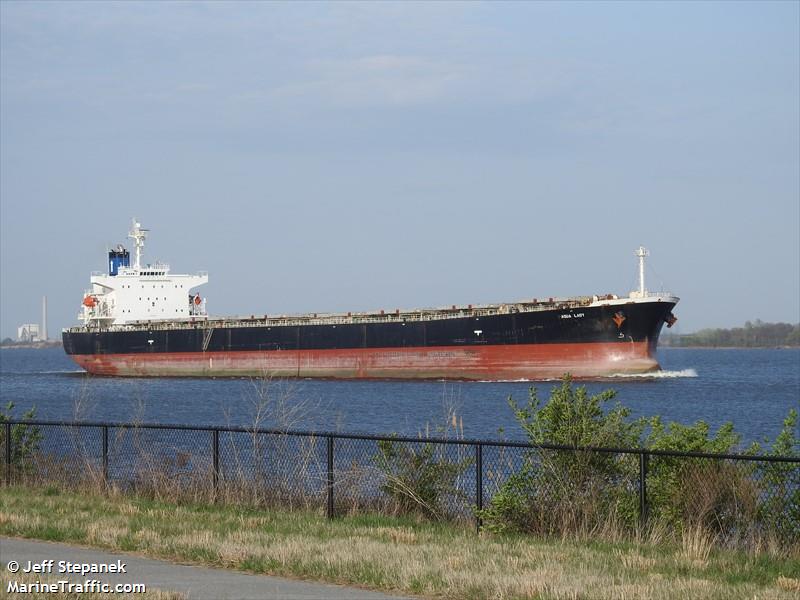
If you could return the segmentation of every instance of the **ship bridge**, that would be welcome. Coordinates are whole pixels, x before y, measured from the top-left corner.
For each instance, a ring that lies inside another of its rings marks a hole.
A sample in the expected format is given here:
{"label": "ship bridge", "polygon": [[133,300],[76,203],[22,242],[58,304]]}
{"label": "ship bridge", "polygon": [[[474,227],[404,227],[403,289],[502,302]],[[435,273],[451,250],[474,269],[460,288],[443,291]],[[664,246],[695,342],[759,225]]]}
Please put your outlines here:
{"label": "ship bridge", "polygon": [[91,288],[85,292],[79,317],[88,326],[93,325],[100,326],[123,325],[134,321],[207,319],[206,302],[194,289],[208,282],[208,273],[200,272],[194,275],[170,273],[170,266],[164,263],[142,264],[143,247],[149,230],[142,229],[141,224],[134,219],[128,236],[135,241],[135,263],[130,265],[130,252],[121,245],[108,252],[108,272],[93,272],[90,279]]}

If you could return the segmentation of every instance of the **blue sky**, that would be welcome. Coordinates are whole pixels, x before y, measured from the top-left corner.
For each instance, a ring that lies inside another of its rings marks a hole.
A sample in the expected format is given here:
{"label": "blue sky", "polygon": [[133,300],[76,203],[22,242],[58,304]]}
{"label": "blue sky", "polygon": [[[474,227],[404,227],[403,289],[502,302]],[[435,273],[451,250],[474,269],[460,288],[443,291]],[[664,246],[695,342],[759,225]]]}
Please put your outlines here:
{"label": "blue sky", "polygon": [[85,3],[4,1],[0,6],[0,335],[15,337],[17,324],[39,320],[41,295],[49,296],[51,334],[74,323],[90,271],[104,269],[106,246],[124,241],[133,215],[152,231],[145,258],[169,261],[175,272],[210,271],[203,293],[215,315],[417,307],[607,292],[626,293],[636,285],[635,247],[650,247],[649,288],[671,290],[683,298],[677,309],[680,331],[743,324],[745,320],[800,321],[800,2],[638,3]]}

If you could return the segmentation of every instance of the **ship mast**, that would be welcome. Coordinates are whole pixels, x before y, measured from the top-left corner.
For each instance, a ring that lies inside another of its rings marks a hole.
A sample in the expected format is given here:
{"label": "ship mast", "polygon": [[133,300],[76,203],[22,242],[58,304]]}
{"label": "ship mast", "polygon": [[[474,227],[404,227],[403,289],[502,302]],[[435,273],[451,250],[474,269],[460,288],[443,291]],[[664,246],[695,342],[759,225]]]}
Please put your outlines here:
{"label": "ship mast", "polygon": [[645,269],[645,258],[649,255],[649,251],[641,245],[635,253],[639,260],[639,293],[640,297],[645,297],[646,293],[645,286],[645,277],[644,273]]}
{"label": "ship mast", "polygon": [[135,261],[134,268],[139,270],[141,265],[141,257],[145,239],[149,230],[141,228],[141,224],[134,218],[132,224],[132,230],[129,232],[128,237],[133,239],[135,244]]}

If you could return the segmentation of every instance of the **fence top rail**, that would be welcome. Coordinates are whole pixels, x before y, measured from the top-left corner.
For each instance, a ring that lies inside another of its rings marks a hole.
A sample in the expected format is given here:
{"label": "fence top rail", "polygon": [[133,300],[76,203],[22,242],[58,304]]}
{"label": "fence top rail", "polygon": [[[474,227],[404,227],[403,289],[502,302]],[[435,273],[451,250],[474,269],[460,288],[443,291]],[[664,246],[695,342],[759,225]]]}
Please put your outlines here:
{"label": "fence top rail", "polygon": [[800,463],[800,456],[772,456],[735,453],[710,453],[647,449],[648,448],[626,448],[583,446],[578,447],[574,446],[554,444],[533,444],[525,442],[473,439],[454,439],[430,437],[418,437],[391,435],[382,435],[302,430],[290,430],[271,428],[259,428],[239,426],[226,426],[167,424],[111,422],[8,419],[4,422],[10,425],[52,426],[86,428],[100,428],[105,427],[125,429],[160,430],[176,430],[206,432],[258,434],[287,436],[413,443],[427,443],[447,445],[499,447],[504,448],[521,448],[539,450],[555,450],[617,454],[625,454],[673,457],[722,459],[768,462]]}

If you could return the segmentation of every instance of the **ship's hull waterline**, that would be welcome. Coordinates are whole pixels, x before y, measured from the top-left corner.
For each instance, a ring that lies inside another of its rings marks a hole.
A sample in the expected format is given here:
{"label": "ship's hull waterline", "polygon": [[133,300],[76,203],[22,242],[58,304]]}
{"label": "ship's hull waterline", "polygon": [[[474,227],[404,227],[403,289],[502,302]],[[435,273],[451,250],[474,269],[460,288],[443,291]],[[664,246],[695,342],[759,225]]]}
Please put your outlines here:
{"label": "ship's hull waterline", "polygon": [[277,351],[197,352],[140,354],[77,355],[72,358],[89,373],[106,376],[147,377],[281,377],[347,379],[402,379],[517,380],[554,379],[569,373],[577,378],[601,377],[623,373],[646,373],[660,369],[658,363],[650,354],[648,342],[628,342],[627,344],[603,343],[491,346],[475,348],[453,347],[375,349]]}

